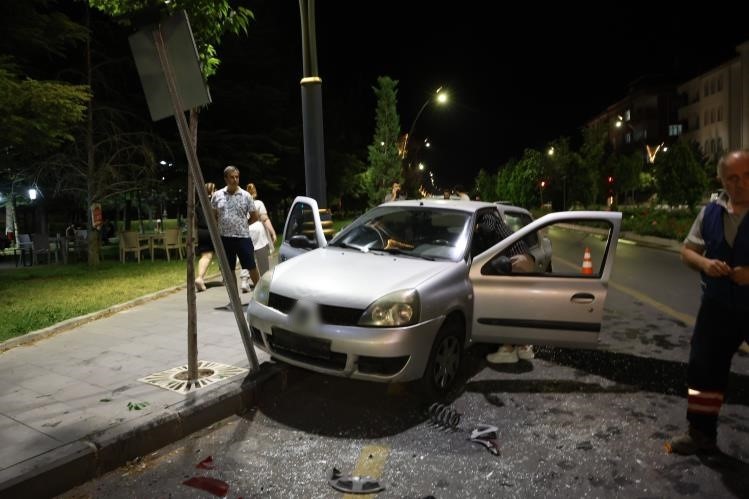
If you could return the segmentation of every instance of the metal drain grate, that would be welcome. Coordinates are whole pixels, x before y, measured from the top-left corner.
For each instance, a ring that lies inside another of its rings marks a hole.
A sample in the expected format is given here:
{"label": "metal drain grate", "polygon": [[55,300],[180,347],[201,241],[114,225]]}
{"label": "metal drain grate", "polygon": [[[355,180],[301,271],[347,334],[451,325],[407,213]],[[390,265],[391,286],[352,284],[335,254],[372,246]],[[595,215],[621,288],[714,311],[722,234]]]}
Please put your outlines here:
{"label": "metal drain grate", "polygon": [[198,379],[193,381],[187,380],[187,374],[188,368],[187,364],[149,375],[143,378],[137,380],[146,383],[175,392],[184,394],[189,392],[238,375],[246,374],[250,371],[245,368],[237,367],[209,361],[198,361]]}

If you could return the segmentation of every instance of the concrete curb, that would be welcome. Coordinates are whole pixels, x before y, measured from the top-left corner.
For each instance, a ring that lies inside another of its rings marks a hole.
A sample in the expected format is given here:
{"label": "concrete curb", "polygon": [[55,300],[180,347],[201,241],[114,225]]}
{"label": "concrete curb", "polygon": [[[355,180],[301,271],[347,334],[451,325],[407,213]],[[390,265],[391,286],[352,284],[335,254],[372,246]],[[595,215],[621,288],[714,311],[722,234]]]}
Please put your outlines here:
{"label": "concrete curb", "polygon": [[148,454],[227,417],[247,411],[254,405],[266,388],[266,383],[273,382],[270,389],[276,391],[283,390],[287,382],[286,367],[264,363],[257,373],[246,378],[215,387],[201,394],[197,391],[195,399],[182,401],[156,414],[148,414],[143,417],[91,435],[81,440],[64,445],[39,456],[0,471],[0,496],[9,498],[46,497],[54,496],[108,472],[138,457]]}
{"label": "concrete curb", "polygon": [[624,239],[635,242],[639,245],[673,252],[680,253],[682,245],[681,241],[656,237],[654,236],[645,236],[630,232],[622,232],[620,235],[620,240]]}

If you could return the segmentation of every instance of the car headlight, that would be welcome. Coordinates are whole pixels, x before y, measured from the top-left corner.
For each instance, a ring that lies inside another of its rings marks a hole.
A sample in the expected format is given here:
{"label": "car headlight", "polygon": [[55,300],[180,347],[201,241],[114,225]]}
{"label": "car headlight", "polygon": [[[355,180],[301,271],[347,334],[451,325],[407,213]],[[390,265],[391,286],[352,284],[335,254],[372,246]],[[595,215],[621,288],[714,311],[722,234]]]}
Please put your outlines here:
{"label": "car headlight", "polygon": [[419,322],[419,311],[420,307],[419,296],[415,289],[397,291],[386,295],[373,302],[365,311],[358,323],[359,326],[391,327],[396,326],[404,326],[413,324]]}
{"label": "car headlight", "polygon": [[269,300],[270,288],[271,283],[273,275],[274,269],[270,269],[264,273],[257,285],[255,287],[253,294],[253,299],[257,302],[263,305],[268,305]]}

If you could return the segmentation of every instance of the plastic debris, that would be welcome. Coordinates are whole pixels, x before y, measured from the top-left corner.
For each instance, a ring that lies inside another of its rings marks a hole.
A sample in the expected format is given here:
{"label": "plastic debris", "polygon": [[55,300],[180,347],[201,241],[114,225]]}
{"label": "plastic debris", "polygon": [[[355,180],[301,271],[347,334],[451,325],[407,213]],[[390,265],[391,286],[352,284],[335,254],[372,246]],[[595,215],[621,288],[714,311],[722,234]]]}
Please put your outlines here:
{"label": "plastic debris", "polygon": [[472,431],[469,440],[472,442],[478,443],[485,446],[493,455],[500,456],[498,440],[498,427],[491,425],[480,424],[476,429]]}
{"label": "plastic debris", "polygon": [[204,469],[214,469],[214,465],[212,457],[213,456],[209,456],[195,466],[197,467],[195,468]]}
{"label": "plastic debris", "polygon": [[446,405],[434,402],[429,408],[428,411],[429,417],[433,424],[446,428],[456,429],[460,422],[462,415],[450,407]]}
{"label": "plastic debris", "polygon": [[332,470],[330,478],[328,481],[333,488],[341,492],[355,494],[368,494],[380,492],[385,490],[385,486],[379,483],[379,481],[369,476],[342,476],[340,471],[335,466]]}
{"label": "plastic debris", "polygon": [[229,487],[227,483],[221,480],[210,477],[196,476],[184,481],[183,484],[194,488],[200,489],[219,497],[224,497],[228,494]]}

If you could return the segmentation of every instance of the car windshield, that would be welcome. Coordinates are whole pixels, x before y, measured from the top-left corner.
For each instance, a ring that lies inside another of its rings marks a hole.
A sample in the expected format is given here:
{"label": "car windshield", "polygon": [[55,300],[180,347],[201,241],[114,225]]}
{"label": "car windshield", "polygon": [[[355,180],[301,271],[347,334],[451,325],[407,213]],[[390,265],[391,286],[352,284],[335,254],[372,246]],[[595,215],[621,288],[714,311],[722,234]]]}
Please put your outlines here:
{"label": "car windshield", "polygon": [[354,248],[366,252],[386,252],[428,259],[444,259],[456,261],[464,257],[469,236],[471,213],[443,208],[404,206],[381,206],[366,213],[355,221],[340,233],[330,242],[330,246]]}

